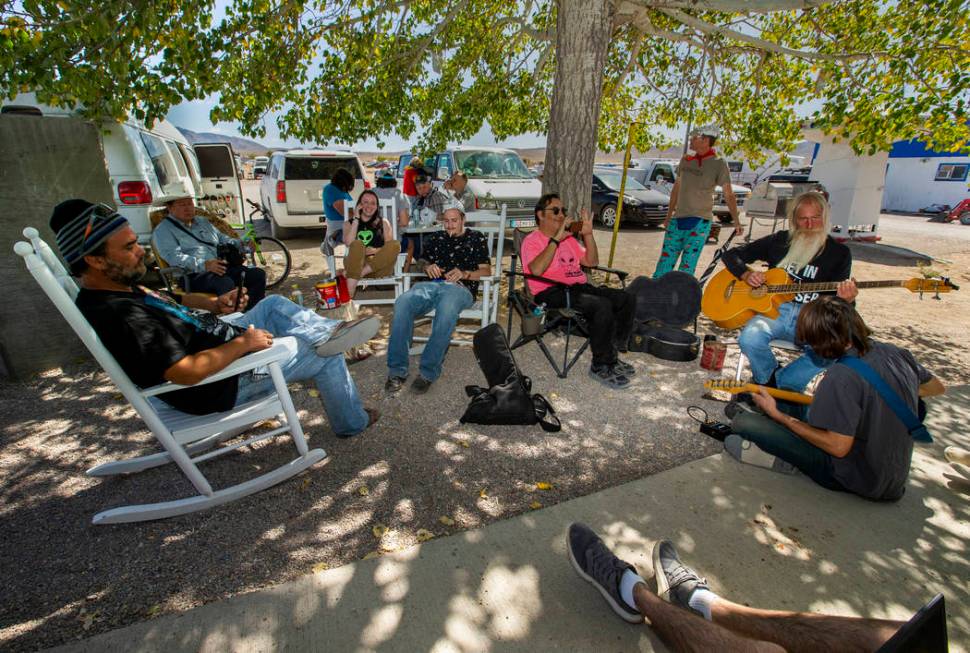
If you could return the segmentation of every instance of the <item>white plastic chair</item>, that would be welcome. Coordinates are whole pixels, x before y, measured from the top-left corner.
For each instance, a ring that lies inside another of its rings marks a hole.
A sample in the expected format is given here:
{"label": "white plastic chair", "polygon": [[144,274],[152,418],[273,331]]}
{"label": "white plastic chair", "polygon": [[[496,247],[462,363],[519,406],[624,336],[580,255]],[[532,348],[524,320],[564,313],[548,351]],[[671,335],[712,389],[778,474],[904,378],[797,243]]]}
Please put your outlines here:
{"label": "white plastic chair", "polygon": [[[455,337],[455,334],[473,334],[482,328],[497,321],[505,241],[506,207],[503,203],[499,214],[480,211],[469,213],[466,217],[466,227],[482,232],[486,236],[488,252],[492,263],[491,275],[481,278],[479,287],[480,299],[476,299],[472,306],[460,313],[458,325],[450,342],[455,345],[472,345],[472,339]],[[402,273],[403,281],[403,291],[407,292],[415,281],[427,277],[422,273]],[[414,335],[413,342],[427,342],[429,337]],[[433,318],[435,311],[431,311],[421,320]],[[472,322],[472,326],[461,326],[463,322]]]}
{"label": "white plastic chair", "polygon": [[[362,289],[370,287],[391,287],[395,293],[392,298],[365,298],[352,300],[355,305],[366,305],[393,304],[396,299],[403,291],[403,267],[406,255],[400,253],[396,261],[393,275],[389,277],[373,278],[363,278],[359,280],[357,288]],[[329,272],[332,278],[336,276],[336,251],[339,246],[345,250],[341,258],[346,256],[346,247],[342,241],[334,242],[328,233],[320,249],[325,255]],[[392,227],[392,236],[394,240],[398,240],[398,227],[397,204],[395,198],[379,199],[379,211],[390,223]],[[350,217],[355,209],[357,203],[347,200],[345,204],[345,216]]]}
{"label": "white plastic chair", "polygon": [[[174,462],[186,476],[198,492],[196,496],[156,503],[117,507],[98,513],[92,520],[94,524],[109,524],[167,518],[216,506],[268,488],[299,473],[328,457],[324,449],[309,450],[279,363],[296,349],[296,340],[290,337],[276,339],[272,348],[245,356],[200,383],[205,384],[258,368],[267,368],[275,387],[275,394],[247,402],[228,411],[199,416],[183,413],[166,405],[159,409],[148,398],[187,387],[171,383],[165,383],[146,389],[137,388],[102,343],[94,330],[74,304],[79,287],[35,228],[25,228],[23,234],[31,242],[17,242],[13,250],[24,259],[28,270],[155,436],[165,451],[131,459],[105,463],[87,470],[87,475],[96,477],[132,473]],[[283,466],[230,487],[214,490],[198,467],[199,463],[240,448],[289,432],[299,455]],[[278,416],[283,426],[231,445],[208,451],[224,440],[242,433],[255,424]]]}
{"label": "white plastic chair", "polygon": [[[772,339],[769,344],[770,347],[799,354],[804,350],[791,341],[776,339]],[[742,376],[744,364],[747,358],[743,352],[739,350],[738,356],[738,360],[735,372],[735,380],[740,381]],[[730,345],[738,345],[738,340],[729,340],[724,343]]]}

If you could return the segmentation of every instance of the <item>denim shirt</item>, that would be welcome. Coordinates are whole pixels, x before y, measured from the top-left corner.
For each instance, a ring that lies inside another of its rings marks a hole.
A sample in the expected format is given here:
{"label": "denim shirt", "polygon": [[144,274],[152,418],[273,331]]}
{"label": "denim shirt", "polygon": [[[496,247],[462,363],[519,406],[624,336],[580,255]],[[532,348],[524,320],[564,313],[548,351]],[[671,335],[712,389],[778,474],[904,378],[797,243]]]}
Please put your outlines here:
{"label": "denim shirt", "polygon": [[204,245],[171,222],[174,218],[168,215],[154,230],[152,239],[156,252],[169,266],[180,267],[192,273],[205,273],[205,261],[217,258],[216,245],[226,243],[238,244],[238,240],[226,236],[204,218],[195,216],[191,225],[180,224],[201,240],[211,244]]}

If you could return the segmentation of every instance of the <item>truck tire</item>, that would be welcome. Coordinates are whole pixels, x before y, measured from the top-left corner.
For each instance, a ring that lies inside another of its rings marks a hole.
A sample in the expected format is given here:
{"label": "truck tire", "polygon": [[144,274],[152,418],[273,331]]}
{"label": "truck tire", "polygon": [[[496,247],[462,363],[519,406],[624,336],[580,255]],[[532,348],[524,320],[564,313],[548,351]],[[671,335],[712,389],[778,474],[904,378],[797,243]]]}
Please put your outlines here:
{"label": "truck tire", "polygon": [[970,225],[970,211],[966,211],[960,214],[959,219],[960,223],[964,225]]}
{"label": "truck tire", "polygon": [[293,238],[295,229],[290,228],[286,228],[278,225],[272,214],[268,214],[270,225],[271,236],[277,239],[284,240],[288,238]]}

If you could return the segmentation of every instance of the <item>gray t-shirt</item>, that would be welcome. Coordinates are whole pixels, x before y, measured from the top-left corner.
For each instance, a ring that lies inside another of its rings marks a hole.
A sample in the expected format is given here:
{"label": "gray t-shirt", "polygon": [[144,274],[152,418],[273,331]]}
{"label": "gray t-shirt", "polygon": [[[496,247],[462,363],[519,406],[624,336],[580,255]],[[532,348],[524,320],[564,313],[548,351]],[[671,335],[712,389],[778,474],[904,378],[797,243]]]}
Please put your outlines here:
{"label": "gray t-shirt", "polygon": [[[912,457],[913,440],[907,429],[874,388],[854,371],[844,365],[835,364],[828,369],[817,389],[808,416],[808,423],[818,428],[854,436],[855,440],[848,455],[843,458],[831,457],[834,477],[847,489],[866,498],[881,500],[897,500],[903,495]],[[908,351],[889,344],[872,341],[872,347],[862,360],[872,367],[916,414],[919,386],[933,377]]]}
{"label": "gray t-shirt", "polygon": [[702,159],[695,157],[683,157],[678,168],[679,185],[676,207],[674,217],[698,217],[708,220],[713,220],[714,191],[716,186],[723,187],[730,184],[730,172],[726,161],[717,154]]}

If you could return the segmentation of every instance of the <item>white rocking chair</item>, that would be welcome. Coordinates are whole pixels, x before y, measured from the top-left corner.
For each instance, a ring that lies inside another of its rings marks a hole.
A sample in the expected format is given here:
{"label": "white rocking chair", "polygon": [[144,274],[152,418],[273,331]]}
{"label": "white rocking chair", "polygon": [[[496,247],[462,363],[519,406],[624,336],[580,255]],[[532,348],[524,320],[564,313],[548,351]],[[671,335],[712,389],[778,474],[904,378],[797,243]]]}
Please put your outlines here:
{"label": "white rocking chair", "polygon": [[[166,405],[159,409],[148,398],[186,387],[168,382],[144,390],[136,387],[107,349],[74,303],[79,287],[35,228],[25,228],[23,234],[31,243],[17,242],[13,250],[25,260],[28,270],[155,436],[165,451],[122,461],[107,462],[87,470],[88,475],[96,477],[132,473],[174,462],[186,476],[198,492],[196,496],[156,503],[118,507],[98,513],[92,520],[95,525],[160,519],[205,509],[261,491],[293,476],[328,457],[323,449],[309,450],[279,364],[297,345],[292,337],[276,339],[270,349],[250,354],[236,361],[220,372],[203,380],[199,385],[209,383],[261,367],[267,367],[275,387],[274,395],[253,400],[225,412],[199,416],[183,413]],[[251,479],[223,489],[214,490],[198,467],[198,463],[286,432],[290,433],[299,455],[283,466]],[[204,454],[222,441],[240,434],[263,420],[278,417],[283,426]]]}

